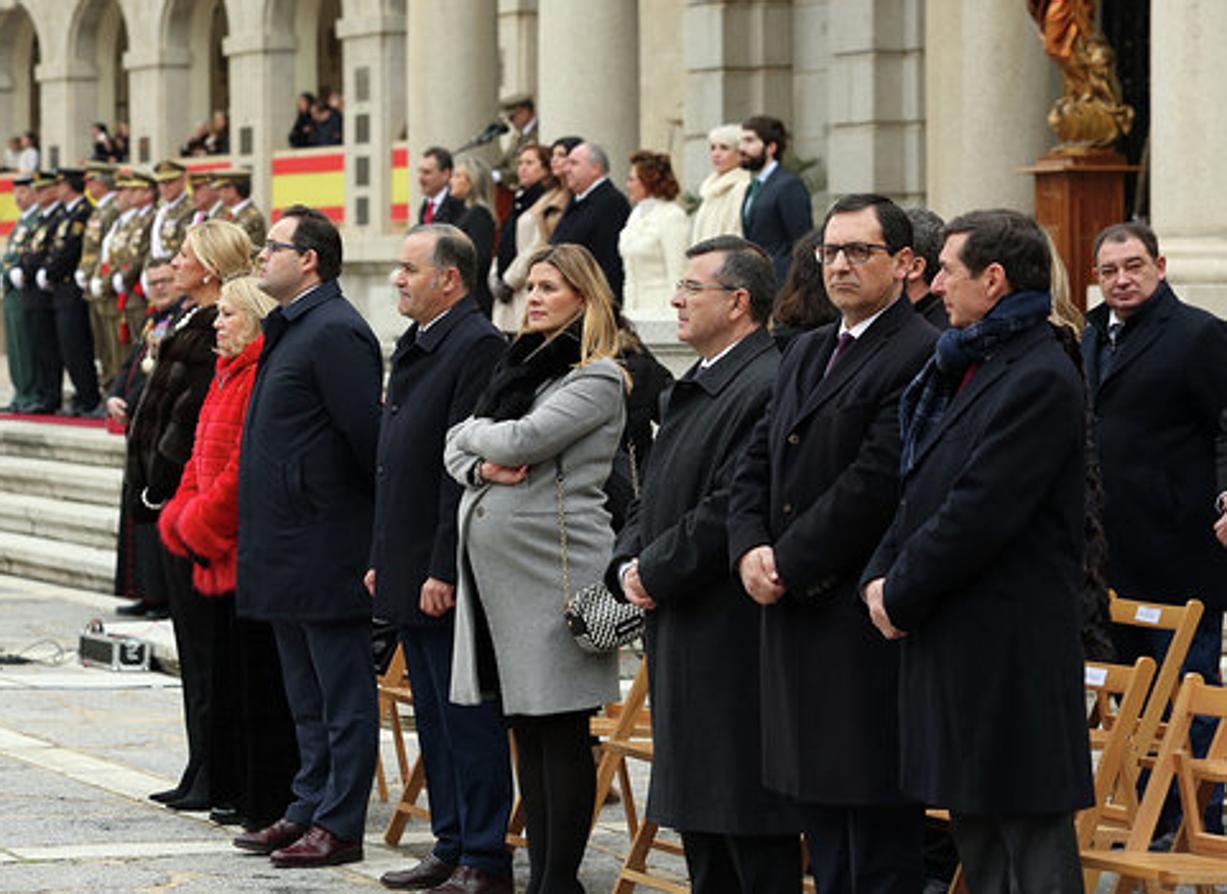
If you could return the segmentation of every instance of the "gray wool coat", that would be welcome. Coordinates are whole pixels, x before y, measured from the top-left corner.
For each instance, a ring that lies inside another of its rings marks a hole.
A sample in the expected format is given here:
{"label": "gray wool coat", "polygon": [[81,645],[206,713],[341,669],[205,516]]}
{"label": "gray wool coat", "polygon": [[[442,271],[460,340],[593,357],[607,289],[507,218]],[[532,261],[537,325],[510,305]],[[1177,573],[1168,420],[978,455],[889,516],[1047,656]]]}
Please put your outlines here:
{"label": "gray wool coat", "polygon": [[[480,702],[475,601],[480,598],[488,623],[498,671],[503,711],[508,714],[541,715],[595,708],[618,698],[616,654],[591,655],[578,648],[562,618],[563,593],[554,458],[562,457],[572,589],[601,581],[615,543],[603,490],[624,424],[623,374],[614,361],[602,358],[543,386],[524,418],[500,422],[471,416],[448,432],[444,458],[447,469],[465,488],[459,507],[456,608],[451,691],[452,702],[468,705]],[[518,485],[471,486],[468,473],[477,458],[508,466],[528,465],[528,477]]]}

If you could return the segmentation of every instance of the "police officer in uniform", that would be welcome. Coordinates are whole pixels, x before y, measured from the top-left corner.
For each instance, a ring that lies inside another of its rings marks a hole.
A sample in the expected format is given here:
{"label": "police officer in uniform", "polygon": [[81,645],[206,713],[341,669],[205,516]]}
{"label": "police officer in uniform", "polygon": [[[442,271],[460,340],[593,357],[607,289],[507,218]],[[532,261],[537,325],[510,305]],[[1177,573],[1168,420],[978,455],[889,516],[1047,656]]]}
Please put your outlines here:
{"label": "police officer in uniform", "polygon": [[59,199],[61,177],[51,172],[39,171],[32,182],[41,209],[38,220],[22,254],[20,262],[25,318],[33,356],[35,403],[28,411],[35,414],[52,414],[59,410],[62,400],[61,364],[56,333],[53,298],[44,274],[40,282],[39,271],[44,268],[51,239],[63,213],[63,207]]}
{"label": "police officer in uniform", "polygon": [[20,261],[37,223],[41,209],[37,203],[32,185],[33,176],[27,174],[15,178],[13,182],[14,199],[21,213],[8,239],[5,252],[0,262],[0,278],[3,284],[3,299],[6,349],[10,378],[15,393],[12,402],[3,409],[8,412],[27,412],[37,406],[33,360],[33,349],[25,318],[23,295],[24,275],[20,266]]}
{"label": "police officer in uniform", "polygon": [[251,173],[244,170],[231,170],[216,174],[212,184],[224,205],[225,209],[220,218],[237,224],[246,232],[253,245],[253,250],[258,251],[263,247],[267,231],[265,217],[250,199],[251,187]]}
{"label": "police officer in uniform", "polygon": [[101,162],[87,162],[85,169],[86,190],[93,209],[87,221],[81,249],[81,257],[74,278],[87,304],[91,335],[100,370],[100,378],[103,386],[108,388],[123,360],[118,339],[118,325],[113,309],[109,312],[102,298],[94,294],[91,284],[101,265],[103,240],[123,210],[115,185],[115,165]]}
{"label": "police officer in uniform", "polygon": [[84,171],[76,168],[59,168],[56,175],[62,180],[58,188],[63,210],[48,238],[44,254],[44,263],[35,274],[39,286],[51,293],[58,361],[54,369],[41,357],[36,360],[36,369],[47,363],[46,375],[52,376],[58,385],[62,380],[62,368],[67,371],[75,392],[69,414],[76,416],[102,415],[101,398],[90,329],[88,310],[76,278],[86,226],[93,209],[84,194],[85,186]]}

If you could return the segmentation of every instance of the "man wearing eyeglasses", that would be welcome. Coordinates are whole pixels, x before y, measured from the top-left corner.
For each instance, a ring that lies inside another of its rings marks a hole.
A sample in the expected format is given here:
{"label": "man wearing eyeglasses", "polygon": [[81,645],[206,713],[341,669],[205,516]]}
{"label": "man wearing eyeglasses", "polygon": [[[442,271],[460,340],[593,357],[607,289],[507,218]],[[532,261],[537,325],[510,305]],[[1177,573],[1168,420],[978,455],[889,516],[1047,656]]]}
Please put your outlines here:
{"label": "man wearing eyeglasses", "polygon": [[[1223,610],[1227,605],[1227,552],[1215,537],[1215,525],[1227,517],[1227,467],[1220,476],[1215,467],[1215,449],[1227,455],[1227,435],[1218,423],[1227,402],[1227,326],[1214,315],[1180,302],[1165,279],[1166,265],[1153,231],[1140,222],[1112,225],[1097,236],[1094,246],[1096,272],[1104,302],[1089,312],[1081,346],[1095,414],[1095,434],[1105,494],[1104,521],[1108,544],[1108,584],[1124,597],[1180,604],[1197,597],[1206,607],[1182,672],[1198,672],[1209,682],[1218,682]],[[1167,640],[1161,632],[1122,627],[1114,630],[1121,660],[1132,662],[1141,653],[1163,659]],[[1191,734],[1196,748],[1207,747],[1214,725],[1198,717]],[[1207,827],[1222,830],[1221,788],[1208,808]],[[1180,815],[1174,798],[1156,833],[1173,832]]]}
{"label": "man wearing eyeglasses", "polygon": [[900,458],[899,397],[931,353],[937,334],[902,294],[912,259],[912,227],[904,211],[885,197],[865,194],[843,197],[827,213],[817,253],[827,291],[842,319],[796,338],[783,358],[767,417],[754,431],[732,483],[728,529],[730,559],[750,597],[762,606],[761,671],[764,783],[797,802],[818,891],[919,892],[923,886],[923,807],[901,794],[898,777],[897,704],[898,646],[877,635],[857,594],[858,579],[896,508]]}
{"label": "man wearing eyeglasses", "polygon": [[369,558],[382,373],[380,345],[367,323],[339,290],[343,244],[334,224],[318,210],[292,205],[271,229],[258,258],[260,288],[280,303],[264,321],[264,345],[242,432],[239,478],[238,615],[272,623],[299,750],[300,769],[293,782],[294,800],[274,825],[236,837],[235,847],[269,856],[277,867],[314,867],[362,860],[367,806],[378,746],[378,716],[370,646],[371,599],[362,582]]}

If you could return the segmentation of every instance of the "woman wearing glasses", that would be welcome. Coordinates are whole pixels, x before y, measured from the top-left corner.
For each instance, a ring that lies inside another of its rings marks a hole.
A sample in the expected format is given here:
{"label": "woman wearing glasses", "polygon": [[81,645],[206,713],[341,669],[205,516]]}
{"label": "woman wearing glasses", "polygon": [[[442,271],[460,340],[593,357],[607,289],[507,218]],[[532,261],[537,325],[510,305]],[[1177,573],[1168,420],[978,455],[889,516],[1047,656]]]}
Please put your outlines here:
{"label": "woman wearing glasses", "polygon": [[539,250],[529,267],[526,323],[477,403],[473,416],[449,430],[445,454],[447,470],[466,487],[459,508],[459,553],[452,700],[471,705],[496,690],[518,742],[517,769],[526,818],[530,869],[529,894],[571,894],[582,891],[577,875],[587,841],[595,793],[595,772],[588,732],[590,712],[618,695],[616,653],[593,655],[580,650],[564,622],[560,502],[564,512],[571,588],[600,581],[614,544],[603,489],[623,427],[625,375],[613,358],[617,348],[617,329],[608,284],[591,254],[580,246],[564,244]]}

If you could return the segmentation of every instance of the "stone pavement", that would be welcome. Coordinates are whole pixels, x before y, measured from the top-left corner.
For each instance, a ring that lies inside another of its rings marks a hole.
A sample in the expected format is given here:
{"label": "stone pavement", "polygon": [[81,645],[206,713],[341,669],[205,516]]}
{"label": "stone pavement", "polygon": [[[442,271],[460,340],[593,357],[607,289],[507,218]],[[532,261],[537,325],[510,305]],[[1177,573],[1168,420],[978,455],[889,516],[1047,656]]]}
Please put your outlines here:
{"label": "stone pavement", "polygon": [[[175,892],[179,894],[213,891],[323,892],[349,888],[379,890],[378,876],[389,869],[401,868],[428,852],[432,841],[426,823],[410,822],[400,848],[387,848],[381,834],[392,808],[372,796],[364,863],[318,870],[276,870],[266,859],[237,852],[229,845],[235,829],[215,826],[202,814],[177,814],[147,800],[147,793],[172,786],[186,759],[178,679],[161,673],[119,673],[79,666],[74,650],[79,631],[91,617],[113,618],[114,598],[16,578],[0,576],[0,655],[20,655],[32,661],[25,664],[0,663],[0,892]],[[609,805],[592,837],[581,876],[589,893],[610,891],[628,842],[621,806]],[[390,737],[385,730],[381,749],[394,799],[399,787]],[[125,624],[140,635],[167,636],[166,623]],[[640,808],[646,783],[645,768],[632,766]],[[516,854],[516,879],[521,890],[527,879],[526,855]],[[661,864],[681,873],[680,860]]]}

